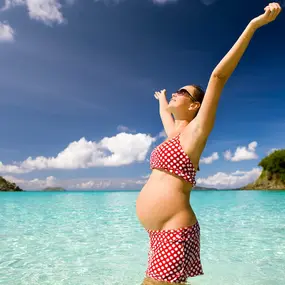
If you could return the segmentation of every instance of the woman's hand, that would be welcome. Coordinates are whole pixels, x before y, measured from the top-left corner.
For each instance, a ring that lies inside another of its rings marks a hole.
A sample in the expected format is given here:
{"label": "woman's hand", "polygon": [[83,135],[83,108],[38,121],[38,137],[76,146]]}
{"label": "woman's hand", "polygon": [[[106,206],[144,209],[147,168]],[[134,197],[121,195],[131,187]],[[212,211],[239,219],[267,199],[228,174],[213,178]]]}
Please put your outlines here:
{"label": "woman's hand", "polygon": [[251,23],[255,28],[259,28],[275,20],[280,13],[282,9],[280,5],[278,3],[274,2],[275,3],[271,3],[263,9],[266,11],[261,15],[255,18],[251,21]]}
{"label": "woman's hand", "polygon": [[157,100],[161,100],[159,99],[163,97],[166,98],[166,90],[164,89],[160,91],[156,91],[154,95],[154,96]]}

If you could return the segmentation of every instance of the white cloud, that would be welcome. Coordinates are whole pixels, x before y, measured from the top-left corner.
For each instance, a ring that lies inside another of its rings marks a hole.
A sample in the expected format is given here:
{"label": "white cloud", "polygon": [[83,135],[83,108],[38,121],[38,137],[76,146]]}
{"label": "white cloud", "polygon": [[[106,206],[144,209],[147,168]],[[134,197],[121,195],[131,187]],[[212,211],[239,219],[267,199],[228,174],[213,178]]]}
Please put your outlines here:
{"label": "white cloud", "polygon": [[23,189],[26,190],[41,190],[47,187],[62,187],[66,189],[70,188],[75,190],[77,189],[79,190],[104,189],[108,188],[112,183],[111,180],[103,180],[99,179],[87,180],[89,179],[84,180],[80,179],[74,180],[57,180],[54,176],[50,176],[44,179],[40,179],[36,178],[31,180],[20,179],[13,176],[4,176],[5,179],[11,182],[15,183]]}
{"label": "white cloud", "polygon": [[244,160],[248,160],[257,159],[258,157],[258,155],[254,152],[256,151],[257,143],[256,141],[249,143],[248,147],[237,147],[237,148],[234,155],[233,156],[230,150],[228,150],[224,152],[224,156],[225,160],[229,160],[235,162]]}
{"label": "white cloud", "polygon": [[42,187],[51,187],[55,186],[56,180],[56,178],[52,176],[47,177],[45,180],[43,180],[37,179],[37,178],[30,181],[31,184],[36,185]]}
{"label": "white cloud", "polygon": [[62,13],[60,12],[61,4],[56,0],[27,0],[27,4],[29,12],[30,17],[33,19],[40,20],[48,24],[54,22],[61,23],[65,22]]}
{"label": "white cloud", "polygon": [[131,130],[131,129],[125,126],[121,125],[120,124],[117,128],[117,131],[122,132],[128,132],[132,133],[137,132],[135,130]]}
{"label": "white cloud", "polygon": [[17,174],[21,173],[30,172],[23,169],[16,165],[4,165],[0,160],[0,173],[19,173]]}
{"label": "white cloud", "polygon": [[144,179],[148,179],[150,176],[150,174],[148,174],[141,177]]}
{"label": "white cloud", "polygon": [[13,29],[9,24],[3,23],[0,22],[0,41],[3,42],[13,42],[14,40],[15,31]]}
{"label": "white cloud", "polygon": [[207,157],[204,157],[200,159],[200,163],[209,164],[214,163],[212,162],[219,159],[219,156],[217,152],[214,152],[211,156]]}
{"label": "white cloud", "polygon": [[75,169],[107,166],[112,167],[126,165],[136,162],[141,162],[145,160],[147,153],[155,139],[148,135],[139,133],[137,134],[132,134],[120,133],[113,137],[105,137],[99,142],[87,141],[84,137],[77,141],[71,143],[55,157],[46,157],[40,156],[35,158],[29,157],[24,161],[12,164],[13,165],[5,165],[0,162],[0,173],[27,173],[35,170],[52,169]]}
{"label": "white cloud", "polygon": [[[0,11],[4,11],[13,8],[17,6],[26,6],[30,17],[32,19],[44,22],[45,24],[50,25],[53,23],[63,24],[62,23],[66,22],[63,15],[61,11],[62,6],[59,0],[4,0],[4,6],[0,10]],[[157,5],[162,5],[179,2],[177,0],[152,0],[153,3]],[[125,1],[126,0],[93,0],[96,2],[104,2],[106,5],[115,4],[115,5]],[[13,39],[13,32],[12,34],[13,29],[10,27],[9,31],[5,31],[8,37],[8,41],[12,41],[10,40]],[[209,5],[219,0],[201,0],[202,4]],[[73,5],[77,0],[65,0],[64,2],[68,5]],[[0,31],[0,40],[6,40],[5,36],[1,36],[1,32]]]}
{"label": "white cloud", "polygon": [[118,190],[122,189],[129,190],[138,190],[142,187],[140,183],[138,187],[137,179],[119,178],[104,179],[98,178],[92,178],[90,179],[75,179],[75,181],[69,180],[71,181],[63,181],[62,180],[61,185],[65,185],[66,189],[91,190]]}
{"label": "white cloud", "polygon": [[61,180],[57,179],[53,176],[50,176],[44,179],[40,179],[36,178],[35,179],[27,180],[8,175],[3,177],[8,181],[16,183],[19,187],[25,190],[41,190],[47,187],[62,187],[68,190],[117,190],[121,189],[130,190],[139,190],[144,183],[137,183],[138,180],[136,178],[132,179],[122,178],[108,178],[104,179],[100,178],[82,178]]}
{"label": "white cloud", "polygon": [[4,0],[4,2],[5,2],[3,7],[0,9],[3,11],[8,10],[10,8],[20,5],[25,5],[25,0]]}
{"label": "white cloud", "polygon": [[30,18],[41,21],[48,25],[54,22],[58,23],[60,24],[65,22],[64,18],[60,10],[62,6],[59,1],[60,0],[5,0],[5,4],[3,8],[0,10],[6,10],[19,5],[23,5],[27,6],[28,11]]}
{"label": "white cloud", "polygon": [[255,152],[255,150],[257,146],[257,142],[255,141],[253,142],[251,142],[248,146],[249,151],[254,152]]}
{"label": "white cloud", "polygon": [[271,149],[267,152],[267,155],[269,155],[275,151],[280,149],[276,148],[273,148]]}
{"label": "white cloud", "polygon": [[224,156],[225,160],[231,160],[231,157],[232,155],[230,150],[228,150],[224,152]]}
{"label": "white cloud", "polygon": [[197,179],[197,185],[207,187],[211,187],[221,189],[229,189],[238,188],[246,185],[255,181],[260,175],[262,170],[258,168],[253,168],[252,170],[247,172],[245,171],[239,171],[239,170],[232,173],[219,172],[212,176],[210,176],[206,178],[201,178]]}
{"label": "white cloud", "polygon": [[109,187],[112,183],[110,180],[102,181],[90,180],[90,181],[78,183],[73,186],[72,188],[84,190],[97,189],[105,189]]}
{"label": "white cloud", "polygon": [[150,176],[150,174],[146,174],[148,175],[142,175],[140,179],[136,180],[133,180],[132,183],[135,183],[137,185],[142,185],[146,184]]}
{"label": "white cloud", "polygon": [[[14,177],[15,176],[3,176],[7,180],[15,183],[23,189],[28,190],[40,190],[47,187],[61,187],[72,190],[117,190],[121,189],[130,190],[140,190],[147,181],[147,179],[137,178],[97,178],[82,178],[61,180],[57,179],[53,176],[50,176],[44,179],[40,179],[36,178],[31,180],[26,180]],[[211,187],[221,189],[226,189],[239,188],[255,181],[260,175],[262,170],[258,168],[254,168],[250,171],[242,171],[238,170],[232,173],[219,172],[206,178],[197,178],[197,186]]]}
{"label": "white cloud", "polygon": [[120,186],[120,188],[125,188],[126,187],[126,183],[124,182],[122,182]]}
{"label": "white cloud", "polygon": [[136,182],[135,180],[135,184],[142,185],[144,185],[146,182],[146,180],[137,180]]}
{"label": "white cloud", "polygon": [[57,185],[57,181],[55,177],[51,176],[50,176],[45,179],[38,179],[36,178],[31,180],[27,180],[21,179],[11,176],[4,176],[4,179],[8,180],[8,181],[16,183],[20,188],[30,190],[41,190],[47,187],[50,187],[59,186],[61,185]]}
{"label": "white cloud", "polygon": [[155,140],[157,140],[161,139],[161,138],[165,140],[167,137],[167,135],[163,129],[162,131],[161,131],[155,136]]}
{"label": "white cloud", "polygon": [[167,138],[167,136],[164,130],[163,130],[158,134],[157,138]]}

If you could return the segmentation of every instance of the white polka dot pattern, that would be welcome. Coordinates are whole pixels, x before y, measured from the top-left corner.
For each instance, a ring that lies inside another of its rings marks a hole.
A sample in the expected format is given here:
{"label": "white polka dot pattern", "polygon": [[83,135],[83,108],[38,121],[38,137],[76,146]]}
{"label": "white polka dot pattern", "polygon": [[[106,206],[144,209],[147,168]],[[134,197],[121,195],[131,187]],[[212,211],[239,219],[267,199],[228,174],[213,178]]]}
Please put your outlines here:
{"label": "white polka dot pattern", "polygon": [[196,171],[189,157],[184,151],[181,146],[179,138],[179,134],[173,138],[163,143],[154,149],[150,157],[150,165],[151,169],[157,168],[158,169],[163,169],[169,172],[177,175],[181,177],[185,180],[189,182],[194,186],[196,185],[195,177],[196,175]]}
{"label": "white polka dot pattern", "polygon": [[187,278],[204,274],[200,260],[200,229],[198,221],[196,224],[190,227],[182,228],[178,229],[157,231],[151,230],[147,230],[150,238],[150,250],[148,254],[148,267],[145,275],[158,281],[174,282],[179,283],[186,282]]}

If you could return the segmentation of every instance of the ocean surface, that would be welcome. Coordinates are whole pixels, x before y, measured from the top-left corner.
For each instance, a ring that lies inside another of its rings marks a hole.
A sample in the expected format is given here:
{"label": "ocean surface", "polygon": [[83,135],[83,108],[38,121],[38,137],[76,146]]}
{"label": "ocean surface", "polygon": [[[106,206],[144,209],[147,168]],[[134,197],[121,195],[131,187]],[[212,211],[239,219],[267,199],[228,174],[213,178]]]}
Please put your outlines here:
{"label": "ocean surface", "polygon": [[[31,285],[35,284],[66,285],[141,285],[147,265],[148,235],[137,219],[135,210],[136,200],[139,192],[37,192],[7,193],[1,192],[0,197],[0,285]],[[192,285],[285,285],[285,192],[253,191],[193,191],[191,195],[192,205],[201,225],[201,258],[205,275],[188,279]]]}

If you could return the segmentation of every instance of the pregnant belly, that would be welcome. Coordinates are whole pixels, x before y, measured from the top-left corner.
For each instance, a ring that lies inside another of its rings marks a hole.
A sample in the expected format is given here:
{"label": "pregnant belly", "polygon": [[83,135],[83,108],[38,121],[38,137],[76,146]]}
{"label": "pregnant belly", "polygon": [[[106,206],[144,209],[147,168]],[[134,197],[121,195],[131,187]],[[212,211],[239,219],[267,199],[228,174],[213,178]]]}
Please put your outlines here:
{"label": "pregnant belly", "polygon": [[[167,174],[155,172],[149,179],[141,191],[136,202],[136,209],[137,217],[145,229],[160,230],[170,228],[178,228],[194,224],[196,220],[195,215],[190,205],[189,200],[190,196],[189,185],[185,185],[181,180]],[[188,191],[184,189],[188,187]]]}

